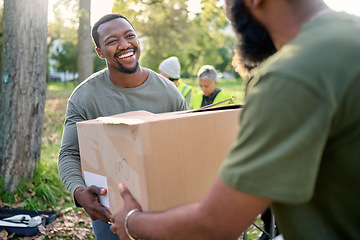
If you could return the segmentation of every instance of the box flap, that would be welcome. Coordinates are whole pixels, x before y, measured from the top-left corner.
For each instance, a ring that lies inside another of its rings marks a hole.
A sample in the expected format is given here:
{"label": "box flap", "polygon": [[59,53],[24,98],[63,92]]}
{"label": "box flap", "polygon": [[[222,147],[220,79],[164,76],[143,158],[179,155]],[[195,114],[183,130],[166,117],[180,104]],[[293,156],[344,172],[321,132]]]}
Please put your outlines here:
{"label": "box flap", "polygon": [[139,111],[135,111],[123,113],[111,116],[104,117],[100,117],[96,119],[97,122],[105,124],[123,124],[131,126],[132,125],[138,125],[146,122],[150,122],[167,120],[175,118],[179,118],[190,116],[192,116],[188,114],[195,113],[204,113],[212,111],[230,110],[235,109],[239,109],[243,107],[243,105],[237,104],[230,104],[225,106],[213,107],[209,108],[205,107],[198,109],[181,111],[164,113],[154,114],[143,110]]}
{"label": "box flap", "polygon": [[154,114],[147,111],[141,110],[140,111],[136,111],[128,112],[110,116],[103,117],[99,117],[95,120],[97,121],[106,124],[118,124],[135,125],[140,124],[144,122],[143,118],[151,117],[156,114]]}
{"label": "box flap", "polygon": [[217,106],[213,106],[212,108],[212,105],[207,106],[197,109],[195,109],[187,112],[199,112],[214,111],[221,110],[238,109],[243,107],[243,105],[241,104],[227,104],[229,105]]}

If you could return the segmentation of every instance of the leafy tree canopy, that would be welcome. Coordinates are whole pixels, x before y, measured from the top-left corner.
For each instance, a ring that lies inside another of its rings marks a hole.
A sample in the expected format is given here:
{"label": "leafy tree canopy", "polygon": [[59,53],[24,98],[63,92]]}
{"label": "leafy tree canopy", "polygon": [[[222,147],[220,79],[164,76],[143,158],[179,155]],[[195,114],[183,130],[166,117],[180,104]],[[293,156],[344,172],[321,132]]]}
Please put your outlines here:
{"label": "leafy tree canopy", "polygon": [[[48,48],[53,45],[54,40],[61,39],[61,46],[57,47],[53,53],[50,53],[51,58],[56,61],[54,68],[60,71],[68,71],[74,73],[78,73],[77,62],[77,48],[78,40],[77,38],[78,34],[77,30],[79,22],[78,19],[80,13],[78,12],[79,8],[79,1],[69,0],[57,0],[52,10],[55,18],[48,23]],[[105,61],[101,59],[97,56],[96,52],[94,50],[93,55],[94,67],[94,71],[98,71],[106,67]],[[65,18],[63,12],[65,10],[69,12],[73,12],[73,17],[69,18]]]}
{"label": "leafy tree canopy", "polygon": [[[183,76],[195,76],[201,65],[208,64],[214,65],[219,72],[226,71],[233,71],[231,64],[233,53],[233,48],[235,41],[235,37],[226,33],[224,30],[230,26],[226,19],[224,9],[220,4],[221,0],[202,0],[202,11],[194,16],[188,11],[188,4],[189,0],[115,0],[113,7],[112,12],[121,14],[128,18],[133,25],[138,35],[142,48],[141,62],[142,66],[158,71],[158,66],[163,59],[174,55],[178,57],[181,63]],[[49,23],[48,31],[50,42],[57,38],[62,38],[61,42],[67,46],[57,50],[65,51],[76,59],[75,50],[69,53],[69,47],[77,45],[77,22],[75,21],[71,24],[64,24],[65,20],[61,14],[64,5],[69,8],[73,8],[74,13],[74,19],[77,19],[76,14],[76,8],[72,7],[76,1],[72,0],[58,0],[58,5],[54,7],[55,20]],[[65,58],[62,53],[53,55],[57,61],[69,61],[68,63],[58,63],[56,67],[66,66],[70,67],[70,56]],[[94,71],[98,71],[106,66],[105,61],[98,58],[94,51]]]}
{"label": "leafy tree canopy", "polygon": [[202,12],[198,14],[192,20],[190,17],[187,0],[115,0],[112,12],[121,14],[128,18],[134,27],[142,44],[142,54],[141,59],[142,65],[157,71],[159,63],[165,58],[174,55],[178,57],[182,66],[182,73],[186,75],[196,75],[197,71],[201,65],[208,64],[214,65],[219,71],[231,70],[232,49],[235,41],[233,36],[226,35],[223,30],[228,26],[224,11],[218,0],[202,0]]}

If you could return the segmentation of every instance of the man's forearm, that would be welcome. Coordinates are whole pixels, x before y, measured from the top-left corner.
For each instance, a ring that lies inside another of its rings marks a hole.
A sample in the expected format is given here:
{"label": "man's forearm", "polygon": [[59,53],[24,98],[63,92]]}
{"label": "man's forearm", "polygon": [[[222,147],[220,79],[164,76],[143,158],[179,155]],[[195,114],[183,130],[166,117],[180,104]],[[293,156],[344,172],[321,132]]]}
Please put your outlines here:
{"label": "man's forearm", "polygon": [[191,204],[172,209],[166,212],[158,213],[147,213],[135,214],[129,218],[128,227],[130,233],[137,239],[173,239],[171,240],[180,239],[209,239],[213,237],[212,231],[211,222],[200,213],[199,204]]}
{"label": "man's forearm", "polygon": [[[170,239],[174,240],[179,239],[237,239],[241,234],[254,220],[259,215],[271,204],[270,200],[243,193],[229,187],[218,177],[210,191],[203,201],[196,203],[182,206],[159,213],[147,213],[135,212],[128,220],[128,229],[131,235],[139,239]],[[122,191],[122,195],[125,201],[126,209],[122,209],[118,216],[114,216],[115,222],[119,220],[123,221],[124,215],[131,209],[136,208],[136,203],[132,202],[130,194],[126,191]],[[116,226],[122,227],[121,223]]]}
{"label": "man's forearm", "polygon": [[67,154],[60,152],[59,156],[58,167],[59,175],[62,182],[67,190],[73,195],[76,188],[81,187],[86,187],[86,186],[82,177],[81,170],[81,161],[76,158],[68,154]]}

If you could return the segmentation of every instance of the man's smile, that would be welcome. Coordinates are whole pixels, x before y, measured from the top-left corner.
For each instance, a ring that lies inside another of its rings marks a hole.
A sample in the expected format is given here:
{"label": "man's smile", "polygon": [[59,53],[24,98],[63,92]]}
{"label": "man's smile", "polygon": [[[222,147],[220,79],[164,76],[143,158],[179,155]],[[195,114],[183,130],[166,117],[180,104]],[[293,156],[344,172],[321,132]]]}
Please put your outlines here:
{"label": "man's smile", "polygon": [[118,53],[115,54],[115,58],[122,59],[123,59],[134,56],[135,54],[135,49],[129,49],[125,51],[124,52]]}

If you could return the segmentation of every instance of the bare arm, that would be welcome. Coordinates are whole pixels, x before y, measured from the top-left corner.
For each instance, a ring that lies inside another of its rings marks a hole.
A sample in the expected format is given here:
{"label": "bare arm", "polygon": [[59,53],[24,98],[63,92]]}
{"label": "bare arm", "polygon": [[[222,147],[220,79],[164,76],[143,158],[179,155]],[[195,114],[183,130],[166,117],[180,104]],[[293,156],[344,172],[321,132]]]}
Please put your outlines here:
{"label": "bare arm", "polygon": [[[130,234],[137,239],[221,239],[237,239],[245,229],[253,222],[257,215],[262,213],[271,203],[270,200],[258,197],[241,192],[229,187],[218,177],[207,195],[202,202],[182,206],[159,213],[144,213],[136,212],[129,218],[128,227]],[[132,209],[141,207],[133,200],[131,195],[123,185],[119,185],[121,193],[125,201],[124,208],[112,216],[112,220],[114,223],[110,230],[117,232],[121,239],[128,239],[124,230],[124,219],[127,213]]]}

